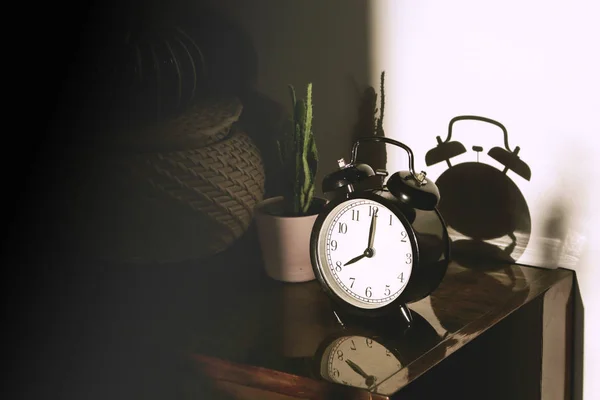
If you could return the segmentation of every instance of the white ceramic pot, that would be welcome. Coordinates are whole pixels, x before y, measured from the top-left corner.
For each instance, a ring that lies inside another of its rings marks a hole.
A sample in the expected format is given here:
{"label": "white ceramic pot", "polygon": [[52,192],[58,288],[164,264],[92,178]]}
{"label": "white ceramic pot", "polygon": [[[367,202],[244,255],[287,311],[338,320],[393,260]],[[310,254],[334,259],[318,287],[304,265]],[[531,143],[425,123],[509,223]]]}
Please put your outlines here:
{"label": "white ceramic pot", "polygon": [[[261,201],[255,208],[255,221],[265,269],[267,275],[276,280],[286,282],[303,282],[315,279],[310,260],[310,241],[311,231],[318,214],[297,217],[281,216],[283,209],[283,197],[274,197]],[[319,209],[326,203],[326,199],[316,198],[312,201],[321,203]]]}

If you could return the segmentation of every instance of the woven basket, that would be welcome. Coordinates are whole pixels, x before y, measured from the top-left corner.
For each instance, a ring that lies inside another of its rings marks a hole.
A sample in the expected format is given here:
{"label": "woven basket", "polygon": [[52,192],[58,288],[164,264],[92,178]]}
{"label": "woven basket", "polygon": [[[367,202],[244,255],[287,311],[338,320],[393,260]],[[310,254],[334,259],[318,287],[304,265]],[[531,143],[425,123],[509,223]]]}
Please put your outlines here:
{"label": "woven basket", "polygon": [[138,153],[143,152],[163,152],[173,150],[184,150],[204,147],[222,140],[229,135],[234,124],[238,121],[243,109],[241,102],[236,97],[231,98],[217,98],[209,100],[199,101],[191,105],[186,111],[175,117],[157,124],[120,132],[113,146],[126,151]]}
{"label": "woven basket", "polygon": [[[200,258],[218,253],[226,249],[247,230],[252,220],[254,206],[263,198],[265,175],[259,149],[236,122],[241,110],[239,102],[234,99],[227,102],[220,101],[207,107],[195,107],[182,116],[168,123],[137,142],[146,151],[104,160],[99,174],[103,178],[93,180],[96,193],[103,193],[102,200],[96,198],[95,216],[100,220],[95,225],[110,233],[102,242],[102,255],[107,258],[139,262],[169,262]],[[131,137],[127,141],[128,146],[137,144]],[[151,148],[168,148],[162,151],[147,151]]]}

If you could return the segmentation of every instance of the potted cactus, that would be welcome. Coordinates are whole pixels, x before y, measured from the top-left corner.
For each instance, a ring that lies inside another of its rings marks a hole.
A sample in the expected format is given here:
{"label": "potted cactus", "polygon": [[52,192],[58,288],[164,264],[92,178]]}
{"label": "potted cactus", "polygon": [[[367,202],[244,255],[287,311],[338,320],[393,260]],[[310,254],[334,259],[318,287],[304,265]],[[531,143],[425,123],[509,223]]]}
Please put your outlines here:
{"label": "potted cactus", "polygon": [[306,99],[297,98],[294,86],[289,85],[292,104],[292,113],[290,129],[283,131],[281,137],[277,141],[280,163],[279,170],[282,180],[282,192],[280,196],[268,198],[257,205],[255,215],[259,241],[267,274],[274,279],[287,282],[300,282],[314,279],[309,254],[309,241],[312,228],[318,213],[325,204],[326,200],[315,196],[315,180],[318,164],[318,153],[312,127],[313,112],[312,97],[312,83],[307,84]]}
{"label": "potted cactus", "polygon": [[277,141],[284,188],[283,198],[285,214],[289,216],[300,216],[309,214],[313,205],[316,172],[318,164],[318,154],[312,128],[312,83],[307,86],[306,100],[297,99],[294,87],[289,85],[293,111],[291,129],[283,132],[282,138]]}

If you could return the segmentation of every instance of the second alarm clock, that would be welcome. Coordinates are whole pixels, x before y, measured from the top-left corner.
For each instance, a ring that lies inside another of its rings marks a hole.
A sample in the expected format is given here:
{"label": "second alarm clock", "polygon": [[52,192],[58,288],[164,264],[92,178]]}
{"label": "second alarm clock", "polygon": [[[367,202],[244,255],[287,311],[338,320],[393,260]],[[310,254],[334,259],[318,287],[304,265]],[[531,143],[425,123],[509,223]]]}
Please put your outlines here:
{"label": "second alarm clock", "polygon": [[[323,184],[323,193],[333,193],[334,197],[320,214],[314,224],[311,237],[311,260],[315,275],[325,291],[333,300],[339,311],[364,316],[378,316],[400,309],[410,322],[410,314],[405,304],[425,298],[440,284],[449,263],[449,239],[445,224],[436,207],[439,200],[439,193],[435,184],[427,179],[424,173],[414,173],[412,149],[402,143],[385,137],[370,137],[357,140],[353,145],[351,162],[347,165],[340,159],[340,169],[325,177]],[[369,165],[356,163],[359,144],[367,141],[384,142],[403,148],[408,154],[409,170],[396,172],[383,184],[388,172],[379,170],[375,172]],[[367,182],[377,175],[381,176],[381,184],[364,187]]]}

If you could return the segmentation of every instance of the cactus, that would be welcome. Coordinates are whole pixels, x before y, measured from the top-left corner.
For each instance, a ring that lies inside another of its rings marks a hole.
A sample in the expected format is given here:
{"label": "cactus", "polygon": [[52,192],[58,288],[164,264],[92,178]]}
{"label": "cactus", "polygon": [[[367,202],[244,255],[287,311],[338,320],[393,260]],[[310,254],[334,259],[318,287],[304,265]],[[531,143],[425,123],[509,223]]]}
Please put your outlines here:
{"label": "cactus", "polygon": [[291,120],[292,126],[289,131],[284,132],[282,140],[278,140],[278,145],[283,174],[286,186],[284,196],[286,203],[286,213],[297,216],[306,215],[309,211],[314,196],[315,180],[318,163],[318,153],[312,129],[313,108],[312,101],[312,82],[307,85],[306,99],[298,99],[293,85],[288,85],[292,102],[292,116]]}

